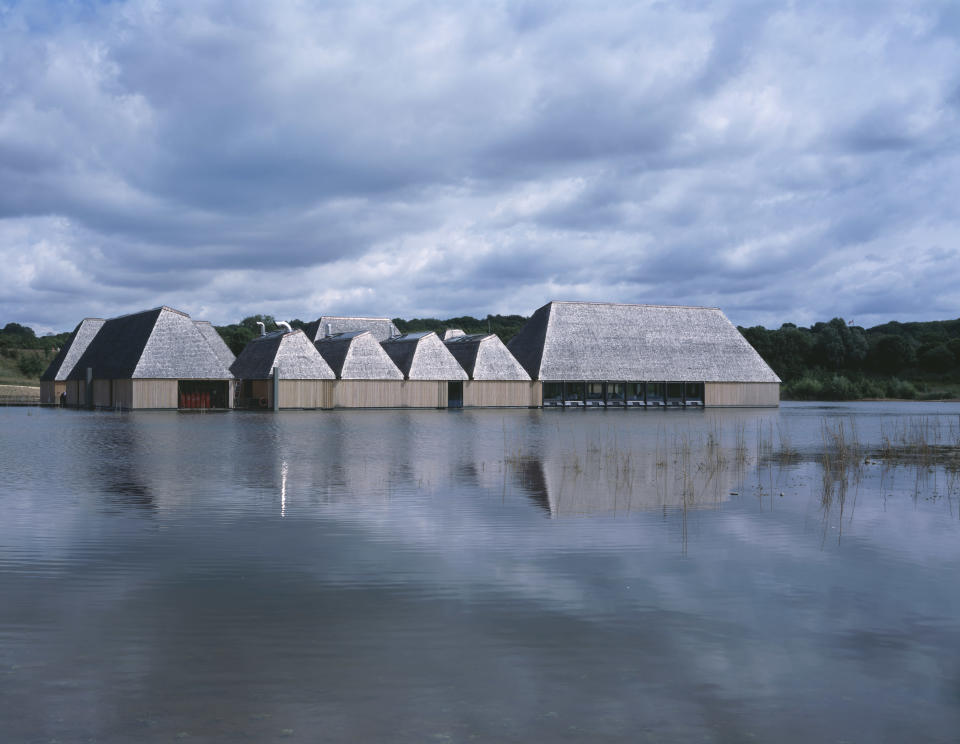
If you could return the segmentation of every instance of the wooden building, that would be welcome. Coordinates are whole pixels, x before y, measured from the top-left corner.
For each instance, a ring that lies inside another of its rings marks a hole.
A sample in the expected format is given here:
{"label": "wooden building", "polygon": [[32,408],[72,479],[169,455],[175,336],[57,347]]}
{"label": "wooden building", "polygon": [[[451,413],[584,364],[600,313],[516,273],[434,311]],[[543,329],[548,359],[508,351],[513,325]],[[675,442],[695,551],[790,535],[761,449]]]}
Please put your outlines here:
{"label": "wooden building", "polygon": [[401,335],[397,327],[389,318],[346,316],[322,316],[317,320],[305,325],[303,330],[312,342],[316,342],[320,339],[342,333],[369,331],[378,342],[382,342],[392,337]]}
{"label": "wooden building", "polygon": [[319,409],[332,407],[334,372],[302,330],[279,330],[256,338],[247,344],[231,367],[231,372],[239,381],[238,407],[270,409]]}
{"label": "wooden building", "polygon": [[455,328],[445,332],[444,344],[470,378],[463,385],[462,407],[537,407],[541,406],[540,383],[532,380],[527,372],[506,347],[496,334],[465,334]]}
{"label": "wooden building", "polygon": [[575,302],[552,302],[538,309],[507,346],[533,379],[541,381],[543,406],[605,407],[778,406],[780,380],[718,308]]}
{"label": "wooden building", "polygon": [[345,408],[404,407],[406,389],[403,374],[370,331],[366,330],[334,334],[315,341],[315,346],[336,374],[337,379],[334,385],[333,406]]}
{"label": "wooden building", "polygon": [[84,380],[67,380],[70,374],[79,359],[105,322],[103,318],[85,318],[77,327],[40,378],[41,398],[41,405],[60,405],[61,394],[65,394],[66,405],[75,406],[81,405],[85,399]]}
{"label": "wooden building", "polygon": [[420,332],[401,335],[382,342],[381,346],[404,375],[404,380],[398,402],[400,407],[424,407],[443,408],[461,406],[463,399],[463,382],[468,379],[466,374],[435,332]]}
{"label": "wooden building", "polygon": [[165,306],[105,320],[68,375],[68,398],[70,394],[69,383],[76,383],[82,399],[77,403],[93,407],[134,409],[227,408],[232,406],[232,375],[218,357],[205,336],[187,314]]}

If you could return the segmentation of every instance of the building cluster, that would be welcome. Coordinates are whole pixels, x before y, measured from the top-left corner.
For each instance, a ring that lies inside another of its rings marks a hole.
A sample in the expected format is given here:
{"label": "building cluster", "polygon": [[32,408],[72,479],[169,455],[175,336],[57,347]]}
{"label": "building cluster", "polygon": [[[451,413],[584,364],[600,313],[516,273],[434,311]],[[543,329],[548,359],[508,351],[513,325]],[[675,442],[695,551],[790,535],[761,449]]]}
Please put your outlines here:
{"label": "building cluster", "polygon": [[110,319],[84,318],[41,378],[41,401],[47,405],[127,409],[269,409],[519,407],[625,407],[778,406],[780,380],[718,308],[571,302],[552,302],[538,309],[507,346],[494,334],[467,334],[452,328],[442,338],[432,331],[402,334],[388,318],[323,316],[300,331],[285,327],[256,337],[235,357],[210,322],[192,320],[187,314],[165,306]]}

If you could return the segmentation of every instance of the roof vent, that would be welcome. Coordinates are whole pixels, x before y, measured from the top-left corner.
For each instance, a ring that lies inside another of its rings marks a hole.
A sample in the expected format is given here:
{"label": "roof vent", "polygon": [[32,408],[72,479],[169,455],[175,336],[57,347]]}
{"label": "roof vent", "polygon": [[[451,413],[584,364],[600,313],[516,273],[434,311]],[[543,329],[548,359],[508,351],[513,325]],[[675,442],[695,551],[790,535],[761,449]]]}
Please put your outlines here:
{"label": "roof vent", "polygon": [[256,324],[259,326],[260,330],[260,334],[261,336],[265,335],[265,325],[264,323],[260,321],[256,321]]}
{"label": "roof vent", "polygon": [[284,321],[276,321],[276,326],[283,328],[288,332],[292,332],[292,328],[288,322]]}
{"label": "roof vent", "polygon": [[331,332],[332,328],[332,327],[330,323],[326,323],[325,326],[325,336],[329,338],[332,334]]}

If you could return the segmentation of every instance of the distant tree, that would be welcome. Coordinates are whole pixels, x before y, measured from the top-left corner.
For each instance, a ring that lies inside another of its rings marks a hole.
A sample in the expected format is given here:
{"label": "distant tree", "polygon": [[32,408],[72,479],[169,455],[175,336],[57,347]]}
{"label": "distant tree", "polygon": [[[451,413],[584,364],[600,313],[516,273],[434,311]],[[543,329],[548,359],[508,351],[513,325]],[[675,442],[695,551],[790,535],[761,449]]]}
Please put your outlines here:
{"label": "distant tree", "polygon": [[918,357],[919,364],[925,371],[937,373],[946,372],[954,366],[955,360],[954,355],[945,343],[942,343],[927,347]]}
{"label": "distant tree", "polygon": [[895,374],[902,370],[912,366],[916,363],[916,351],[914,345],[906,335],[883,335],[876,338],[872,343],[868,352],[865,366],[868,371],[886,375]]}

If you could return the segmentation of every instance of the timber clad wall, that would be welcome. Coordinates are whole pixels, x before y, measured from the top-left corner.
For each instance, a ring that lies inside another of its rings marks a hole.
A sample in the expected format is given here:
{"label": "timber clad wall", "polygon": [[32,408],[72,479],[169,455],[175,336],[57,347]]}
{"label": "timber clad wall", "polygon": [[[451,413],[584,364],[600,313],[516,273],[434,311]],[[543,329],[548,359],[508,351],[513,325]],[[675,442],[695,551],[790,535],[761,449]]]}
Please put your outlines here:
{"label": "timber clad wall", "polygon": [[415,380],[402,381],[384,380],[340,380],[335,383],[333,395],[333,407],[346,408],[385,407],[403,408],[407,407],[424,408],[447,408],[447,381]]}
{"label": "timber clad wall", "polygon": [[133,408],[169,408],[174,409],[178,408],[178,381],[174,379],[132,379],[133,403]]}
{"label": "timber clad wall", "polygon": [[81,406],[85,405],[85,381],[80,380],[78,381],[68,381],[66,390],[67,394],[67,404],[71,406]]}
{"label": "timber clad wall", "polygon": [[539,381],[532,382],[524,381],[479,381],[471,380],[463,383],[463,407],[538,407],[542,405],[542,387]]}
{"label": "timber clad wall", "polygon": [[96,379],[92,381],[93,401],[93,407],[106,408],[111,406],[111,388],[109,380],[102,380]]}
{"label": "timber clad wall", "polygon": [[403,403],[402,381],[396,380],[339,380],[335,384],[333,396],[333,407],[347,408],[401,407]]}
{"label": "timber clad wall", "polygon": [[42,405],[59,405],[60,399],[60,394],[66,390],[67,383],[63,381],[41,381],[40,386],[40,400]]}
{"label": "timber clad wall", "polygon": [[704,397],[704,405],[708,406],[775,407],[779,406],[779,383],[715,383],[707,382],[705,386]]}
{"label": "timber clad wall", "polygon": [[133,380],[127,379],[112,380],[112,405],[115,407],[121,407],[127,409],[133,408]]}
{"label": "timber clad wall", "polygon": [[[280,379],[279,384],[279,408],[294,408],[309,409],[328,408],[332,407],[333,395],[333,380],[286,380]],[[272,381],[269,385],[272,399]]]}

